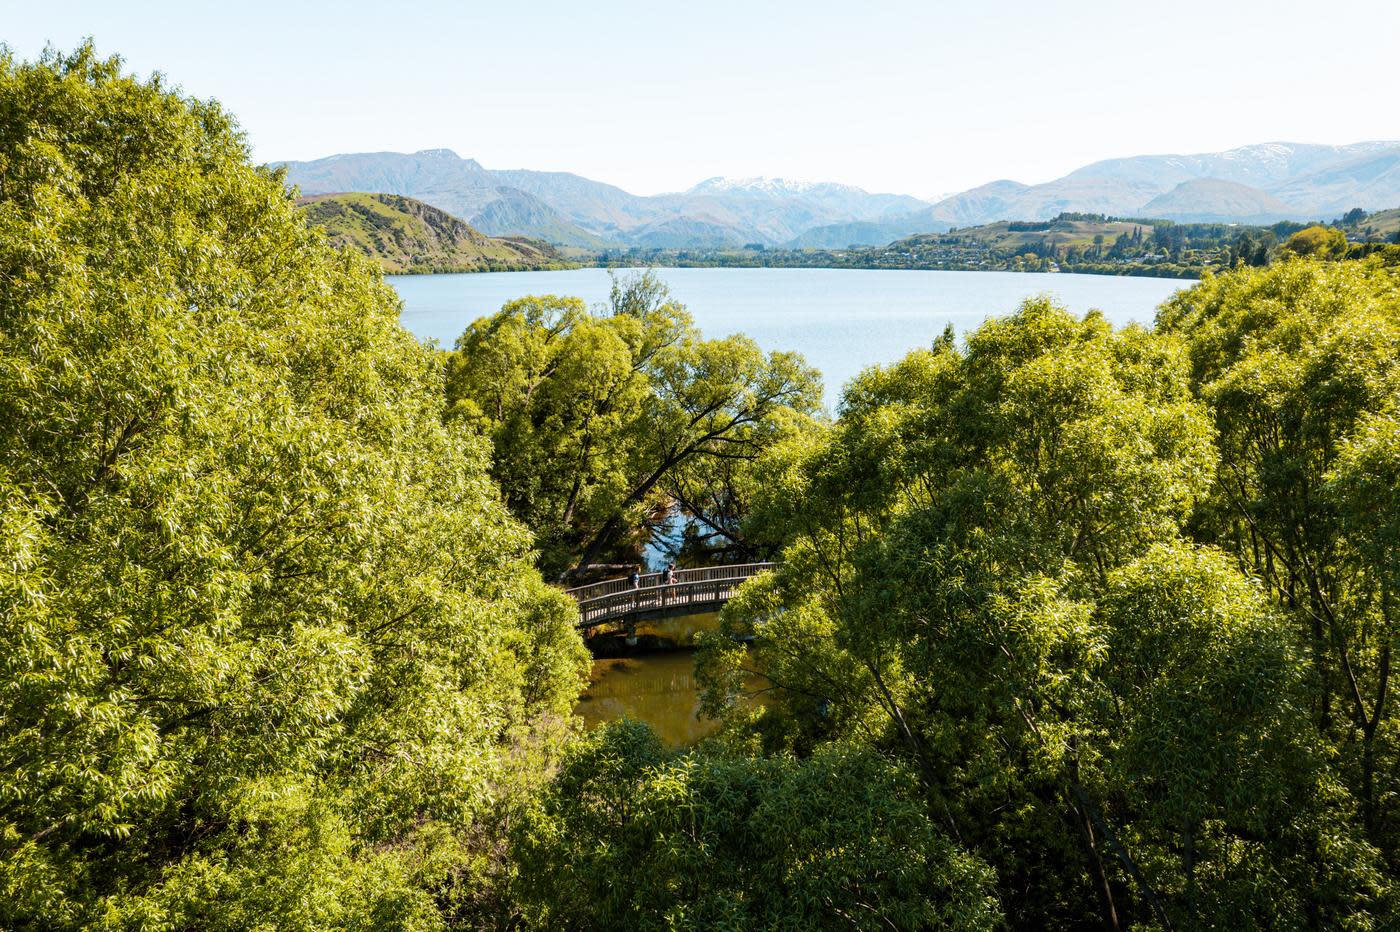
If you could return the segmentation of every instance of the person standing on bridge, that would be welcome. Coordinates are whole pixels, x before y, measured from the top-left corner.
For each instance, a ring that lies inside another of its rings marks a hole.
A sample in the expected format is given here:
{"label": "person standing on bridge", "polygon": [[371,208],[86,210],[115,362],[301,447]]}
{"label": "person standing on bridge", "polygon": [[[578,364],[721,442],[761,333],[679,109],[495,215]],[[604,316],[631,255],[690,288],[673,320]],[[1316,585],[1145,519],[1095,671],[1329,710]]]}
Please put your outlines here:
{"label": "person standing on bridge", "polygon": [[673,561],[672,563],[668,563],[665,580],[667,585],[674,585],[676,582],[676,567]]}
{"label": "person standing on bridge", "polygon": [[632,589],[639,589],[641,585],[641,575],[638,567],[634,566],[630,574],[629,579],[630,585]]}

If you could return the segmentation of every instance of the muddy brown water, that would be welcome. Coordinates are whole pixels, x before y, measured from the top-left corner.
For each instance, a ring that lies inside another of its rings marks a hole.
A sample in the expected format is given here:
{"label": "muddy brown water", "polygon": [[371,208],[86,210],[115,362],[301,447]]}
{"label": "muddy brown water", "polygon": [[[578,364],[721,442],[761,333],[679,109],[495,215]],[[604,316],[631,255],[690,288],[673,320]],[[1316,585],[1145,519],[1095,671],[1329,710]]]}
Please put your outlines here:
{"label": "muddy brown water", "polygon": [[[639,625],[636,632],[643,643],[654,645],[631,656],[598,658],[593,661],[591,682],[574,709],[589,729],[624,717],[648,723],[668,748],[689,747],[717,730],[718,723],[700,716],[700,689],[694,674],[695,634],[717,627],[715,612],[674,618]],[[762,684],[756,676],[752,687],[757,688]]]}

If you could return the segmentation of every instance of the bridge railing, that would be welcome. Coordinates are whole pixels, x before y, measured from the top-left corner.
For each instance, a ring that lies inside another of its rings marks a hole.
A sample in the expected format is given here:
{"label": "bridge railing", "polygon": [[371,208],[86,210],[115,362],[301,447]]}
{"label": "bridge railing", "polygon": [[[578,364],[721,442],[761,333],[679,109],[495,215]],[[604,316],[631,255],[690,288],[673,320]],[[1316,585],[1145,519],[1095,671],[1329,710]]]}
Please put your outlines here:
{"label": "bridge railing", "polygon": [[[676,570],[676,584],[727,579],[745,579],[773,566],[773,563],[751,563]],[[635,591],[628,577],[623,577],[565,590],[577,601],[582,602],[626,591]],[[665,585],[665,573],[650,573],[640,576],[639,590]]]}
{"label": "bridge railing", "polygon": [[[642,578],[642,586],[634,589],[628,579],[614,580],[569,590],[578,602],[581,627],[588,627],[642,613],[656,612],[663,613],[721,603],[731,597],[735,588],[744,581],[772,567],[774,563],[753,563],[677,571],[677,583],[665,584],[662,574],[648,574]],[[619,582],[623,584],[620,589],[614,585]]]}

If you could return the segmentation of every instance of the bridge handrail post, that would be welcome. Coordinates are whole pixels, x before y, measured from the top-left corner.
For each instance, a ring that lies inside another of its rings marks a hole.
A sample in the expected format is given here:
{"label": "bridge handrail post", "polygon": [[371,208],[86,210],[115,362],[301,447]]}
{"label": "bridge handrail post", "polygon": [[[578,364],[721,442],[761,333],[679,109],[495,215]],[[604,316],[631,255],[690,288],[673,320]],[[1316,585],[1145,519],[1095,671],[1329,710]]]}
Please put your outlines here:
{"label": "bridge handrail post", "polygon": [[751,563],[699,568],[677,572],[677,583],[665,584],[663,573],[649,574],[640,578],[644,585],[632,587],[628,579],[609,580],[566,591],[579,606],[580,627],[589,627],[628,617],[644,611],[666,611],[680,606],[707,603],[723,603],[729,599],[739,584],[775,566],[771,563]]}

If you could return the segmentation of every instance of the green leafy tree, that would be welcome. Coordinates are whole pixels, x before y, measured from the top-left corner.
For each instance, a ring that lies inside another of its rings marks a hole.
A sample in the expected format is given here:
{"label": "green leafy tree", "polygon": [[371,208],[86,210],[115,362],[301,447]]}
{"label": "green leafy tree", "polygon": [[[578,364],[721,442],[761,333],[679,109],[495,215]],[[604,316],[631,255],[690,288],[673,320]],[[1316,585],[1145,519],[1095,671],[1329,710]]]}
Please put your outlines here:
{"label": "green leafy tree", "polygon": [[1107,801],[1109,819],[1125,826],[1124,842],[1137,852],[1145,880],[1177,928],[1242,928],[1383,927],[1394,919],[1383,861],[1356,826],[1353,799],[1328,764],[1327,745],[1306,714],[1307,666],[1287,618],[1274,611],[1258,587],[1239,573],[1228,554],[1179,544],[1162,544],[1112,574],[1095,612],[1107,646],[1100,674],[1101,699],[1093,717],[1095,756],[1081,770]]}
{"label": "green leafy tree", "polygon": [[1400,759],[1392,708],[1391,659],[1398,636],[1392,598],[1394,576],[1385,551],[1388,483],[1394,482],[1386,430],[1400,385],[1400,287],[1391,272],[1365,263],[1295,262],[1209,281],[1166,304],[1159,314],[1159,327],[1189,338],[1193,385],[1213,409],[1221,453],[1214,495],[1198,521],[1197,533],[1231,550],[1293,620],[1309,654],[1316,690],[1311,701],[1316,725],[1331,738],[1346,765],[1347,780],[1360,797],[1371,837],[1397,863],[1396,776]]}
{"label": "green leafy tree", "polygon": [[[1009,319],[987,323],[957,348],[950,335],[890,368],[866,372],[850,387],[833,431],[773,451],[771,493],[754,514],[787,541],[780,570],[747,585],[725,611],[725,636],[753,635],[751,653],[716,638],[701,661],[710,711],[724,711],[746,667],[770,678],[779,691],[751,728],[770,746],[808,750],[835,741],[865,741],[911,760],[929,794],[932,814],[996,869],[1009,923],[1017,927],[1236,924],[1305,928],[1319,914],[1379,928],[1390,916],[1389,887],[1372,844],[1349,822],[1352,796],[1324,765],[1329,756],[1313,724],[1295,712],[1306,700],[1306,670],[1284,625],[1222,558],[1183,549],[1181,529],[1210,491],[1216,456],[1207,407],[1192,395],[1188,354],[1181,342],[1133,328],[1115,332],[1096,314],[1079,321],[1045,301],[1032,301]],[[1281,835],[1276,844],[1259,844],[1260,832]]]}
{"label": "green leafy tree", "polygon": [[1292,234],[1282,246],[1283,250],[1294,255],[1322,259],[1339,259],[1345,257],[1348,245],[1345,233],[1339,229],[1323,226],[1312,226]]}
{"label": "green leafy tree", "polygon": [[592,316],[578,299],[548,296],[522,299],[473,324],[461,338],[450,361],[447,389],[449,415],[493,439],[493,471],[513,512],[537,530],[544,568],[551,573],[614,556],[633,562],[653,523],[680,499],[720,534],[737,533],[731,516],[744,510],[739,498],[751,485],[740,470],[778,437],[815,413],[820,393],[819,376],[794,353],[765,354],[746,336],[704,340],[654,272],[615,279],[607,311]]}
{"label": "green leafy tree", "polygon": [[397,297],[365,260],[336,252],[302,219],[279,175],[251,166],[243,137],[221,108],[127,76],[87,46],[28,64],[0,56],[0,614],[0,924],[10,928],[79,928],[99,923],[146,928],[441,928],[444,905],[476,903],[495,862],[490,840],[528,782],[514,761],[548,750],[541,724],[567,715],[586,664],[568,603],[529,568],[527,534],[499,507],[482,446],[443,429],[441,364],[397,324]]}
{"label": "green leafy tree", "polygon": [[663,321],[646,333],[627,333],[589,314],[579,299],[548,296],[523,298],[470,327],[449,359],[447,385],[449,419],[467,424],[492,439],[492,471],[513,514],[534,530],[545,567],[557,570],[568,562],[581,544],[582,529],[598,526],[618,506],[619,488],[627,480],[628,451],[636,445],[638,417],[650,392],[633,347],[662,345],[676,338],[673,322]]}
{"label": "green leafy tree", "polygon": [[1341,225],[1352,227],[1356,226],[1367,219],[1369,215],[1365,209],[1358,207],[1354,207],[1345,213],[1340,220]]}
{"label": "green leafy tree", "polygon": [[984,930],[998,927],[999,915],[987,866],[958,848],[926,817],[911,775],[871,751],[832,746],[802,761],[788,757],[760,758],[704,750],[668,757],[645,725],[623,721],[607,726],[572,750],[537,812],[520,824],[516,847],[522,870],[520,891],[529,928],[805,930],[810,929],[915,929]]}

